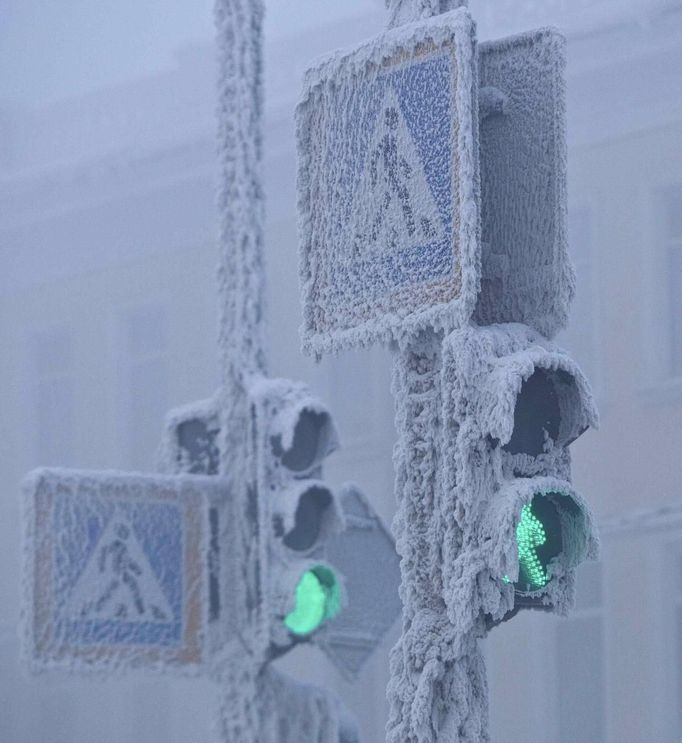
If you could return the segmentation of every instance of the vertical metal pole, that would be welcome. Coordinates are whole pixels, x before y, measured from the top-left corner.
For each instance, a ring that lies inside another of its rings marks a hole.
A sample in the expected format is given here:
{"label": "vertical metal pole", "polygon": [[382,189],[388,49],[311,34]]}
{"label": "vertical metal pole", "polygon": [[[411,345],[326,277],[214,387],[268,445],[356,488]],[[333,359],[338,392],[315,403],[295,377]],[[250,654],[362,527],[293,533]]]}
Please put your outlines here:
{"label": "vertical metal pole", "polygon": [[[393,376],[398,442],[395,453],[397,513],[394,524],[397,549],[401,556],[401,597],[403,601],[403,632],[391,655],[391,676],[387,691],[390,709],[387,730],[387,743],[483,743],[487,742],[487,684],[483,660],[475,634],[458,635],[448,616],[443,596],[442,561],[442,538],[447,526],[449,538],[457,540],[456,522],[440,512],[440,493],[443,486],[439,463],[440,439],[447,424],[442,418],[441,369],[441,336],[431,331],[423,334],[396,353]],[[467,5],[467,0],[387,0],[389,28]]]}
{"label": "vertical metal pole", "polygon": [[389,11],[388,26],[390,28],[423,18],[441,14],[462,6],[466,7],[468,4],[468,0],[386,0],[386,5]]}
{"label": "vertical metal pole", "polygon": [[237,536],[244,559],[240,567],[244,599],[243,614],[238,619],[241,628],[245,662],[216,664],[216,678],[223,688],[223,698],[218,719],[219,736],[227,743],[259,743],[259,704],[258,675],[267,643],[267,620],[258,597],[262,596],[266,559],[260,517],[263,504],[256,506],[258,523],[254,526],[253,495],[248,484],[254,481],[248,432],[250,428],[247,388],[250,379],[265,373],[264,312],[264,202],[262,168],[262,118],[263,100],[262,25],[264,10],[263,0],[215,0],[215,16],[218,50],[218,118],[220,251],[218,272],[220,305],[219,316],[219,349],[221,369],[221,473],[229,477],[233,486],[231,496],[239,503],[240,527]]}
{"label": "vertical metal pole", "polygon": [[216,0],[215,15],[219,56],[218,103],[218,131],[220,178],[218,205],[220,221],[220,258],[219,265],[220,315],[219,338],[222,368],[222,379],[225,392],[237,398],[249,376],[265,373],[264,326],[264,195],[262,169],[262,125],[263,91],[262,30],[264,8],[262,0]]}
{"label": "vertical metal pole", "polygon": [[[434,728],[430,721],[432,693],[423,687],[433,670],[425,659],[427,649],[437,641],[446,618],[442,592],[442,578],[437,539],[438,446],[441,408],[440,395],[441,339],[436,334],[429,332],[406,348],[398,351],[394,361],[393,382],[398,440],[395,455],[397,513],[394,522],[396,546],[401,558],[401,596],[403,603],[403,629],[400,639],[391,652],[390,667],[391,676],[387,691],[390,709],[386,740],[390,743],[410,743],[429,740],[428,731]],[[417,699],[426,697],[426,703]]]}

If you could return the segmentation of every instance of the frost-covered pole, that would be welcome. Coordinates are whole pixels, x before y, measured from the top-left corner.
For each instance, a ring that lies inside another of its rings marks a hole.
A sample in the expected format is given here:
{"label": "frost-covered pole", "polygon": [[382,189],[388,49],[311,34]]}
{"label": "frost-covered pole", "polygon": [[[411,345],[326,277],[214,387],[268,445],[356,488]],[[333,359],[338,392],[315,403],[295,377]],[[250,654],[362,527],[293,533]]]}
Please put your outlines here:
{"label": "frost-covered pole", "polygon": [[[233,496],[238,502],[237,512],[244,515],[238,536],[243,542],[243,554],[249,556],[242,569],[249,593],[254,596],[260,593],[261,573],[248,567],[258,564],[264,556],[253,553],[261,547],[253,542],[248,511],[248,483],[252,481],[247,437],[249,404],[247,394],[249,379],[265,373],[263,312],[264,292],[264,243],[263,234],[264,206],[262,172],[262,117],[263,95],[262,62],[262,24],[264,9],[262,0],[215,0],[215,15],[218,49],[218,106],[219,184],[220,254],[218,271],[220,304],[219,345],[221,368],[220,412],[221,418],[220,471],[230,477],[234,487]],[[252,662],[235,668],[229,663],[217,669],[219,682],[225,682],[227,673],[231,676],[218,721],[221,738],[230,743],[257,743],[259,737],[258,682],[257,675],[267,642],[263,616],[250,617],[243,639]]]}
{"label": "frost-covered pole", "polygon": [[[429,329],[396,353],[393,376],[398,442],[395,455],[397,512],[394,529],[402,569],[401,596],[403,603],[403,634],[391,653],[391,677],[387,691],[390,709],[387,731],[387,743],[431,743],[450,741],[482,743],[486,740],[487,697],[485,671],[475,635],[457,636],[449,619],[443,597],[441,542],[445,526],[439,517],[439,492],[440,484],[439,449],[442,399],[440,386],[442,335]],[[467,0],[387,0],[390,28],[468,5]]]}
{"label": "frost-covered pole", "polygon": [[[215,662],[213,670],[222,694],[217,723],[219,739],[228,743],[356,743],[356,731],[342,704],[327,690],[301,684],[269,667],[270,661],[296,644],[278,615],[277,596],[283,595],[288,607],[297,586],[284,586],[285,580],[308,566],[290,556],[290,575],[274,574],[281,565],[274,557],[284,550],[280,544],[282,534],[273,534],[273,514],[282,504],[282,482],[269,479],[266,471],[287,471],[270,443],[275,434],[266,424],[263,408],[267,400],[269,413],[299,404],[304,386],[266,378],[264,315],[265,264],[264,251],[264,194],[262,168],[263,59],[262,49],[263,0],[216,0],[215,13],[219,54],[218,122],[220,177],[219,201],[220,233],[219,285],[220,299],[219,347],[222,373],[218,407],[220,418],[220,473],[230,480],[236,523],[222,523],[219,544],[237,540],[236,553],[242,557],[238,564],[224,566],[238,586],[227,586],[244,597],[237,620],[245,653],[228,653]],[[277,431],[278,441],[285,441],[285,453],[292,455],[299,416],[306,422],[313,416],[324,446],[308,433],[306,445],[315,449],[318,479],[322,459],[336,446],[330,417],[312,398],[306,397],[297,413],[282,414],[287,423]],[[318,517],[328,523],[333,496],[316,481],[315,499],[329,498]],[[300,498],[304,496],[304,471],[297,471]],[[330,613],[313,628],[305,628],[305,637],[334,615]],[[325,541],[320,535],[316,547]]]}
{"label": "frost-covered pole", "polygon": [[219,334],[224,394],[235,405],[240,405],[239,400],[244,397],[245,381],[252,375],[265,373],[263,308],[265,275],[264,270],[264,204],[262,170],[262,110],[263,104],[262,55],[262,23],[264,11],[262,0],[216,0],[215,13],[219,54],[218,127],[220,178],[219,192],[220,246],[219,281],[221,306]]}
{"label": "frost-covered pole", "polygon": [[389,10],[388,26],[391,28],[399,25],[450,11],[462,6],[466,7],[469,0],[386,0],[386,5]]}
{"label": "frost-covered pole", "polygon": [[526,608],[565,613],[571,605],[577,564],[595,554],[596,540],[588,507],[571,484],[568,445],[597,421],[587,382],[575,365],[550,339],[565,325],[574,282],[566,247],[565,211],[564,40],[548,28],[478,46],[472,17],[458,0],[388,0],[390,30],[347,52],[330,55],[308,70],[298,111],[299,193],[304,350],[318,354],[390,340],[396,349],[393,379],[398,440],[395,451],[397,512],[393,528],[401,560],[402,636],[391,654],[388,743],[487,743],[487,682],[479,643],[493,627]]}

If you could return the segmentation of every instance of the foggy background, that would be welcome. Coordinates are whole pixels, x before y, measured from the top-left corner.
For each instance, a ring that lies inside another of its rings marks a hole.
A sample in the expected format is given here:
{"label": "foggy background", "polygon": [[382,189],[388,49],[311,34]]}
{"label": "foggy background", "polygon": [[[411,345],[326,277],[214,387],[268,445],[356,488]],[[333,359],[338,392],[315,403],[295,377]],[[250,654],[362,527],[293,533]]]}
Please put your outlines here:
{"label": "foggy background", "polygon": [[[21,562],[20,483],[27,470],[39,465],[152,470],[164,413],[171,407],[210,395],[218,384],[215,177],[215,66],[211,0],[121,0],[116,3],[0,0],[0,625],[0,743],[182,743],[208,741],[216,691],[207,681],[138,675],[103,682],[58,675],[29,679],[19,665],[20,566]],[[581,571],[577,611],[567,620],[528,612],[494,631],[487,641],[493,743],[672,743],[682,740],[682,77],[682,2],[674,0],[471,0],[481,40],[548,24],[560,26],[569,36],[568,86],[570,238],[579,284],[570,329],[561,337],[593,383],[602,417],[601,431],[589,431],[573,447],[575,480],[602,523],[603,559]],[[354,479],[389,524],[394,511],[391,451],[395,437],[388,351],[350,352],[317,365],[300,355],[293,116],[303,71],[311,58],[377,33],[385,24],[383,0],[268,0],[266,28],[266,151],[269,355],[272,374],[307,380],[337,415],[343,446],[326,468],[333,483]],[[388,651],[398,635],[397,625],[355,684],[347,684],[316,648],[298,649],[281,664],[301,678],[334,687],[360,719],[365,743],[383,740]]]}

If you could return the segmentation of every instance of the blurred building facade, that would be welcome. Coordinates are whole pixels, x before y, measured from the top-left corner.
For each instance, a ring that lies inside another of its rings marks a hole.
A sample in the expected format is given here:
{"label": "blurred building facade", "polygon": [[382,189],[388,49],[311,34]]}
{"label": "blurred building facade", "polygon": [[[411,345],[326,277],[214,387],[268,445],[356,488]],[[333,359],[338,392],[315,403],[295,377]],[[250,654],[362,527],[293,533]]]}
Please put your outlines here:
{"label": "blurred building facade", "polygon": [[[217,690],[206,682],[152,677],[91,681],[58,677],[26,678],[18,668],[21,542],[19,481],[30,468],[40,465],[151,470],[166,409],[211,394],[218,381],[216,263],[214,71],[210,44],[184,49],[174,70],[32,112],[5,111],[0,118],[0,344],[0,401],[7,432],[0,442],[0,476],[6,488],[0,511],[0,626],[0,740],[12,743],[151,743],[207,740]],[[577,610],[570,620],[529,613],[495,630],[485,645],[491,676],[493,741],[563,743],[678,741],[682,735],[682,356],[682,82],[682,6],[678,3],[633,3],[627,9],[607,2],[591,4],[605,12],[566,18],[569,35],[570,232],[579,285],[571,326],[562,337],[593,382],[602,413],[602,430],[588,433],[574,445],[575,478],[603,525],[603,559],[582,571]],[[342,355],[316,365],[299,354],[293,109],[308,59],[382,29],[383,13],[375,12],[267,45],[266,162],[269,339],[272,374],[307,379],[337,414],[344,447],[330,462],[333,481],[358,481],[388,522],[394,511],[391,453],[394,440],[389,353],[381,349]],[[315,648],[300,649],[284,660],[287,669],[307,680],[333,685],[361,719],[365,742],[383,739],[388,651],[400,629],[396,626],[357,684],[347,684]],[[502,14],[487,14],[481,1],[481,36],[501,36],[510,28]],[[515,31],[547,20],[530,11],[514,16]]]}

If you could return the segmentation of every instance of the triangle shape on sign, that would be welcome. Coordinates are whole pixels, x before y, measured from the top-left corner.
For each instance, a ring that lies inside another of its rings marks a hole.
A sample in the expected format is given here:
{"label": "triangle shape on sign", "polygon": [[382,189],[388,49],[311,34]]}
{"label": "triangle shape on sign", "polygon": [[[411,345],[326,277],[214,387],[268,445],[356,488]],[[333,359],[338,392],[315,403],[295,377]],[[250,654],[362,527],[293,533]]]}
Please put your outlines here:
{"label": "triangle shape on sign", "polygon": [[350,243],[355,257],[360,258],[377,253],[394,252],[428,245],[441,241],[445,236],[445,227],[426,175],[423,162],[407,124],[396,91],[388,84],[377,114],[362,172],[353,197]]}
{"label": "triangle shape on sign", "polygon": [[64,612],[71,620],[105,620],[127,622],[170,622],[174,620],[174,614],[144,550],[136,537],[130,521],[117,510],[109,521],[89,558],[87,565],[77,580]]}

